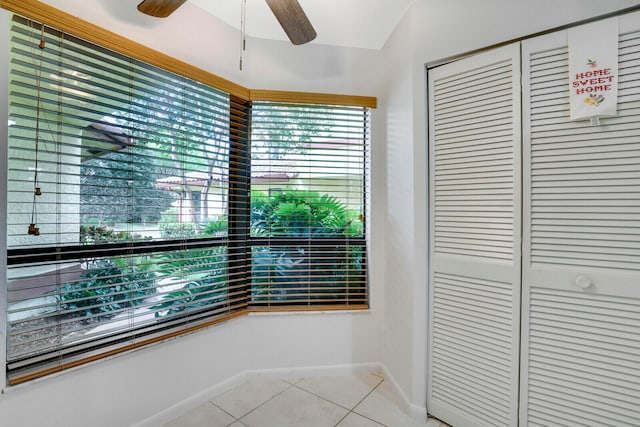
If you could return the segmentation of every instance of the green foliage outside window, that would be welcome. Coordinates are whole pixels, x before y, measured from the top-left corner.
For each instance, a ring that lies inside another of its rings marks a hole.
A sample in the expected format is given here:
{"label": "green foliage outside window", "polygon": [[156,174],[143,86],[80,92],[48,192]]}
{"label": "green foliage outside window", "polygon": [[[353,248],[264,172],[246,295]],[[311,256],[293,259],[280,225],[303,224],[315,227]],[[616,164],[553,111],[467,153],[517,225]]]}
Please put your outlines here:
{"label": "green foliage outside window", "polygon": [[[96,259],[85,259],[79,281],[65,284],[56,293],[56,298],[60,302],[62,310],[70,317],[84,317],[97,319],[114,316],[120,310],[139,305],[148,297],[156,293],[156,274],[151,270],[152,266],[147,255],[135,258],[115,257]],[[80,234],[81,242],[86,244],[105,243],[112,243],[131,240],[134,236],[127,232],[118,232],[106,227],[86,226],[81,226]]]}
{"label": "green foliage outside window", "polygon": [[226,247],[216,247],[212,248],[170,252],[163,255],[163,270],[160,275],[170,275],[178,273],[186,280],[186,284],[180,288],[164,295],[159,303],[151,307],[157,317],[161,317],[175,314],[222,302],[227,298],[226,253]]}
{"label": "green foliage outside window", "polygon": [[116,257],[106,259],[92,260],[84,263],[84,269],[78,282],[64,284],[56,295],[63,311],[70,317],[94,318],[111,317],[121,310],[139,305],[148,297],[156,293],[156,278],[146,257],[140,257],[133,260]]}
{"label": "green foliage outside window", "polygon": [[[126,308],[135,306],[156,293],[159,282],[179,272],[185,285],[163,295],[159,302],[151,307],[158,318],[223,302],[228,297],[226,247],[213,247],[202,249],[175,251],[157,255],[151,263],[141,257],[132,262],[118,257],[87,261],[79,282],[65,284],[57,296],[63,307],[75,316],[109,317]],[[295,247],[254,247],[252,251],[252,294],[255,302],[265,298],[281,300],[296,299],[301,296],[300,285],[302,276],[308,283],[310,290],[319,298],[332,298],[332,286],[342,286],[347,283],[354,287],[363,286],[363,250],[359,247],[323,248],[323,254],[313,253],[313,248]],[[364,234],[361,213],[349,209],[338,199],[330,195],[308,190],[285,189],[270,196],[260,191],[252,191],[251,234],[256,237],[328,238],[335,237],[360,237]],[[158,224],[164,238],[190,238],[194,236],[193,223],[178,223],[175,207],[164,212]],[[125,241],[133,238],[130,233],[114,231],[105,227],[83,226],[81,230],[82,241],[88,243]],[[201,234],[212,236],[224,236],[227,232],[228,223],[226,215],[202,225]],[[151,271],[148,265],[157,264],[161,261],[159,270]],[[315,286],[323,290],[311,290]]]}
{"label": "green foliage outside window", "polygon": [[252,192],[251,233],[255,236],[281,236],[310,238],[317,237],[350,237],[363,236],[363,225],[359,213],[349,209],[337,198],[328,194],[321,194],[315,191],[291,189],[286,189],[268,197],[265,192],[256,191]]}
{"label": "green foliage outside window", "polygon": [[[312,247],[254,247],[252,251],[252,296],[254,301],[273,300],[339,299],[343,296],[335,294],[335,287],[352,286],[359,289],[363,284],[363,250],[359,247],[330,247],[316,248]],[[360,213],[349,209],[335,197],[317,192],[304,190],[287,189],[269,197],[264,192],[252,192],[251,234],[257,237],[302,237],[306,238],[359,237],[363,235],[362,217]]]}

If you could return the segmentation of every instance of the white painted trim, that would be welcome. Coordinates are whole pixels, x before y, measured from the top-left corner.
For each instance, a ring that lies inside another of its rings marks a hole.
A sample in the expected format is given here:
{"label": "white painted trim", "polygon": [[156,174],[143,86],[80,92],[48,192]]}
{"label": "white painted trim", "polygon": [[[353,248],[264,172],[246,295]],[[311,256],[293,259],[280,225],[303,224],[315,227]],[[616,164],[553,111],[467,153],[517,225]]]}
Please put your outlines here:
{"label": "white painted trim", "polygon": [[205,403],[215,396],[223,393],[251,379],[247,370],[245,372],[235,375],[226,380],[200,392],[152,416],[132,425],[132,427],[153,427],[162,425],[178,417],[189,410]]}
{"label": "white painted trim", "polygon": [[402,401],[402,409],[415,420],[426,422],[426,408],[412,404],[386,367],[379,363],[364,363],[360,364],[353,364],[289,368],[282,368],[258,370],[249,370],[239,373],[196,394],[183,400],[164,410],[132,425],[131,427],[154,427],[162,425],[176,418],[190,410],[205,403],[214,397],[223,393],[247,381],[266,379],[294,379],[304,377],[337,376],[371,372],[382,372],[385,380],[391,385]]}
{"label": "white painted trim", "polygon": [[426,422],[427,414],[426,402],[423,402],[425,406],[420,406],[413,404],[404,392],[388,369],[382,363],[379,367],[382,372],[385,380],[391,385],[396,393],[401,397],[404,411],[408,414],[415,420],[422,422]]}

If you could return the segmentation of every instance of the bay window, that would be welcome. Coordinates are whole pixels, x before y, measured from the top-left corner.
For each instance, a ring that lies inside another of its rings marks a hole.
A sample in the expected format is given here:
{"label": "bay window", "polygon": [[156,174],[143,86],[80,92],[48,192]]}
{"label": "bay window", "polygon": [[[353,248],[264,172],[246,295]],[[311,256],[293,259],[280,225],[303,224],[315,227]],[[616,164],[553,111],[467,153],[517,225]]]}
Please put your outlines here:
{"label": "bay window", "polygon": [[12,385],[207,326],[254,311],[360,309],[367,308],[366,198],[367,158],[370,119],[368,106],[305,99],[278,101],[239,96],[16,15],[11,29],[7,203],[7,374]]}

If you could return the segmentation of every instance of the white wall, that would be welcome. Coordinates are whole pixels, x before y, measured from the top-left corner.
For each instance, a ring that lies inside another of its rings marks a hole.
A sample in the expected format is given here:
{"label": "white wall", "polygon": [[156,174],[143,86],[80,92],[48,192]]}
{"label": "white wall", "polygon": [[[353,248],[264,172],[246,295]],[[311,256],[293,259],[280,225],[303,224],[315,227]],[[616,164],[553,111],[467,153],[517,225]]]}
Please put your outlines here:
{"label": "white wall", "polygon": [[365,313],[353,315],[332,313],[324,315],[258,315],[237,319],[209,329],[89,366],[32,384],[27,384],[0,396],[0,425],[13,427],[54,426],[79,426],[104,427],[125,426],[142,420],[246,370],[293,369],[299,367],[341,365],[347,363],[369,362],[371,354],[376,354],[375,339],[377,334],[370,326],[370,315]]}
{"label": "white wall", "polygon": [[588,1],[580,0],[482,0],[416,0],[382,51],[384,74],[380,99],[386,127],[387,179],[386,185],[387,201],[385,291],[385,333],[383,362],[389,370],[416,409],[425,405],[427,372],[426,347],[428,259],[427,252],[427,202],[426,97],[426,81],[425,64],[591,17],[633,6],[639,3],[629,0]]}
{"label": "white wall", "polygon": [[413,175],[419,171],[420,159],[413,159],[416,152],[413,142],[413,127],[424,125],[423,121],[413,116],[411,104],[413,98],[412,69],[413,21],[408,14],[400,24],[385,48],[384,100],[383,107],[386,118],[386,129],[387,181],[385,187],[387,195],[386,215],[387,219],[385,293],[385,311],[384,362],[413,404],[419,407],[425,407],[425,400],[419,401],[419,395],[412,392],[413,383],[425,385],[424,381],[416,380],[414,376],[425,375],[425,304],[425,271],[426,255],[415,251],[414,245],[425,240],[424,229],[424,217],[417,205],[425,198],[416,192],[420,184]]}

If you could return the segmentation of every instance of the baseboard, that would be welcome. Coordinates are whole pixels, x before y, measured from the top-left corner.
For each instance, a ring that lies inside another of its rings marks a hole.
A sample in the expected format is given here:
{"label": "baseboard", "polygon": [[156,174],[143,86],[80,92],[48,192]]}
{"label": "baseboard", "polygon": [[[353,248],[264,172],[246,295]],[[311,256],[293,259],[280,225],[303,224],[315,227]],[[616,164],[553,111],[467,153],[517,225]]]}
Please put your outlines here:
{"label": "baseboard", "polygon": [[253,370],[248,370],[232,376],[225,380],[169,407],[154,415],[132,425],[132,427],[158,427],[176,418],[190,410],[205,403],[214,397],[227,391],[247,381],[263,379],[281,379],[285,380],[305,377],[350,375],[367,372],[380,372],[402,399],[403,409],[414,419],[424,422],[426,418],[426,406],[422,407],[412,404],[386,367],[380,363],[363,363],[361,364],[354,364],[323,366]]}
{"label": "baseboard", "polygon": [[154,427],[161,426],[185,413],[189,410],[204,404],[213,397],[223,393],[251,379],[246,371],[233,376],[188,398],[181,401],[143,420],[131,425],[131,427]]}
{"label": "baseboard", "polygon": [[252,379],[289,379],[306,377],[329,376],[351,375],[366,372],[381,371],[381,365],[377,363],[363,363],[361,364],[354,364],[336,365],[292,368],[284,368],[261,370],[250,370],[244,372]]}
{"label": "baseboard", "polygon": [[427,418],[427,414],[426,401],[424,406],[412,404],[410,400],[406,394],[396,381],[395,379],[388,369],[382,364],[380,364],[379,367],[382,371],[385,379],[393,388],[396,393],[401,397],[403,406],[403,410],[408,414],[414,419],[421,422],[425,422]]}

